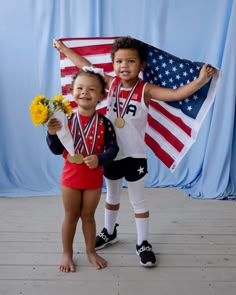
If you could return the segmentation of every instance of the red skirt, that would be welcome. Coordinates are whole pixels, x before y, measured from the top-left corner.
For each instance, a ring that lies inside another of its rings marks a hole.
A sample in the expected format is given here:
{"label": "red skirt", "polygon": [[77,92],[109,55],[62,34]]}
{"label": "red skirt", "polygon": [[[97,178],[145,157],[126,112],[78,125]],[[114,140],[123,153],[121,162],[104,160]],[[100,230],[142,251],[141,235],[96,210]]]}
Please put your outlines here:
{"label": "red skirt", "polygon": [[81,190],[94,189],[102,188],[103,182],[103,168],[102,166],[96,167],[98,168],[91,169],[85,164],[84,163],[80,164],[71,163],[65,159],[64,162],[63,171],[62,169],[61,185],[72,188]]}

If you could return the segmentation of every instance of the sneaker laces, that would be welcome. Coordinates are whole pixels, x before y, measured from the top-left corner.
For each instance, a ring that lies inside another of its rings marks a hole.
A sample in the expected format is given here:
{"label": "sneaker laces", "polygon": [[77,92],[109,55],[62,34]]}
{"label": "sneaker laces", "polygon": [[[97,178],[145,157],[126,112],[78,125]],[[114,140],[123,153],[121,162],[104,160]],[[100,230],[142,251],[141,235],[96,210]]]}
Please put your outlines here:
{"label": "sneaker laces", "polygon": [[142,247],[137,250],[138,254],[139,254],[145,251],[152,251],[152,246],[148,244],[147,246],[144,245],[140,246]]}

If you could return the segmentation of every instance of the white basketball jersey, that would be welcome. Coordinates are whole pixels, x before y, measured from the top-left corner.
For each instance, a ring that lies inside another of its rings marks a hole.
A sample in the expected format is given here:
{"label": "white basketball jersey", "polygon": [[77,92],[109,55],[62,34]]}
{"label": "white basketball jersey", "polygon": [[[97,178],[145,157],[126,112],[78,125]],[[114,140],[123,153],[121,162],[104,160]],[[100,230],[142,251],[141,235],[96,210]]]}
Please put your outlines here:
{"label": "white basketball jersey", "polygon": [[[141,78],[139,84],[135,90],[130,88],[130,89],[120,87],[121,81],[119,77],[115,77],[112,82],[108,95],[108,101],[107,112],[106,117],[111,120],[115,128],[117,139],[118,145],[120,150],[115,160],[119,160],[127,157],[140,158],[146,158],[146,145],[144,139],[145,132],[147,121],[147,117],[148,109],[144,102],[144,91],[146,84]],[[120,107],[120,112],[125,114],[122,116],[125,121],[125,125],[121,128],[118,128],[115,124],[115,120],[117,117],[117,103],[116,94],[119,98],[118,100]],[[129,97],[132,91],[134,91],[130,99],[129,103],[125,105],[125,103]]]}

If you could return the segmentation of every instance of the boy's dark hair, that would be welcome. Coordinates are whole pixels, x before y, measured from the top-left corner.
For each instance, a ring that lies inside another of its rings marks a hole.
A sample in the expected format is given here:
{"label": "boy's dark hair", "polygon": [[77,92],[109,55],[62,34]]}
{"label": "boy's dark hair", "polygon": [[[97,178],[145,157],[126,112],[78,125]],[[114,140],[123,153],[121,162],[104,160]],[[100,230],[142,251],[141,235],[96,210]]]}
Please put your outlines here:
{"label": "boy's dark hair", "polygon": [[114,56],[116,52],[120,49],[133,49],[137,50],[138,54],[140,58],[141,63],[146,61],[146,48],[144,44],[138,40],[133,38],[129,36],[125,36],[127,37],[121,37],[116,39],[112,45],[111,58],[113,63],[114,61]]}
{"label": "boy's dark hair", "polygon": [[79,75],[85,74],[90,75],[94,75],[99,81],[102,87],[102,94],[105,94],[106,90],[105,91],[106,87],[106,83],[105,80],[102,76],[102,75],[99,74],[92,71],[85,71],[81,70],[79,71],[72,77],[72,81],[70,89],[72,92],[74,85],[74,83],[76,79]]}

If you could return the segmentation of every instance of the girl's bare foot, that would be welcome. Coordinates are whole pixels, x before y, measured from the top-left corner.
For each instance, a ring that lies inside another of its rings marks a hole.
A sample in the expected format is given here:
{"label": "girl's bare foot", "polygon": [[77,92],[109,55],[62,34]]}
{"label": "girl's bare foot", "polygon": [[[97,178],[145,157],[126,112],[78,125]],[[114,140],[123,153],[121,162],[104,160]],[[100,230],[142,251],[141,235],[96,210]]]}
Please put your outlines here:
{"label": "girl's bare foot", "polygon": [[61,260],[61,265],[60,263],[59,270],[62,272],[74,272],[76,271],[75,266],[72,259],[71,255],[64,253],[63,254]]}
{"label": "girl's bare foot", "polygon": [[95,267],[97,269],[101,269],[106,267],[107,265],[107,261],[100,256],[95,252],[93,253],[87,253],[88,258],[91,264],[92,263]]}

